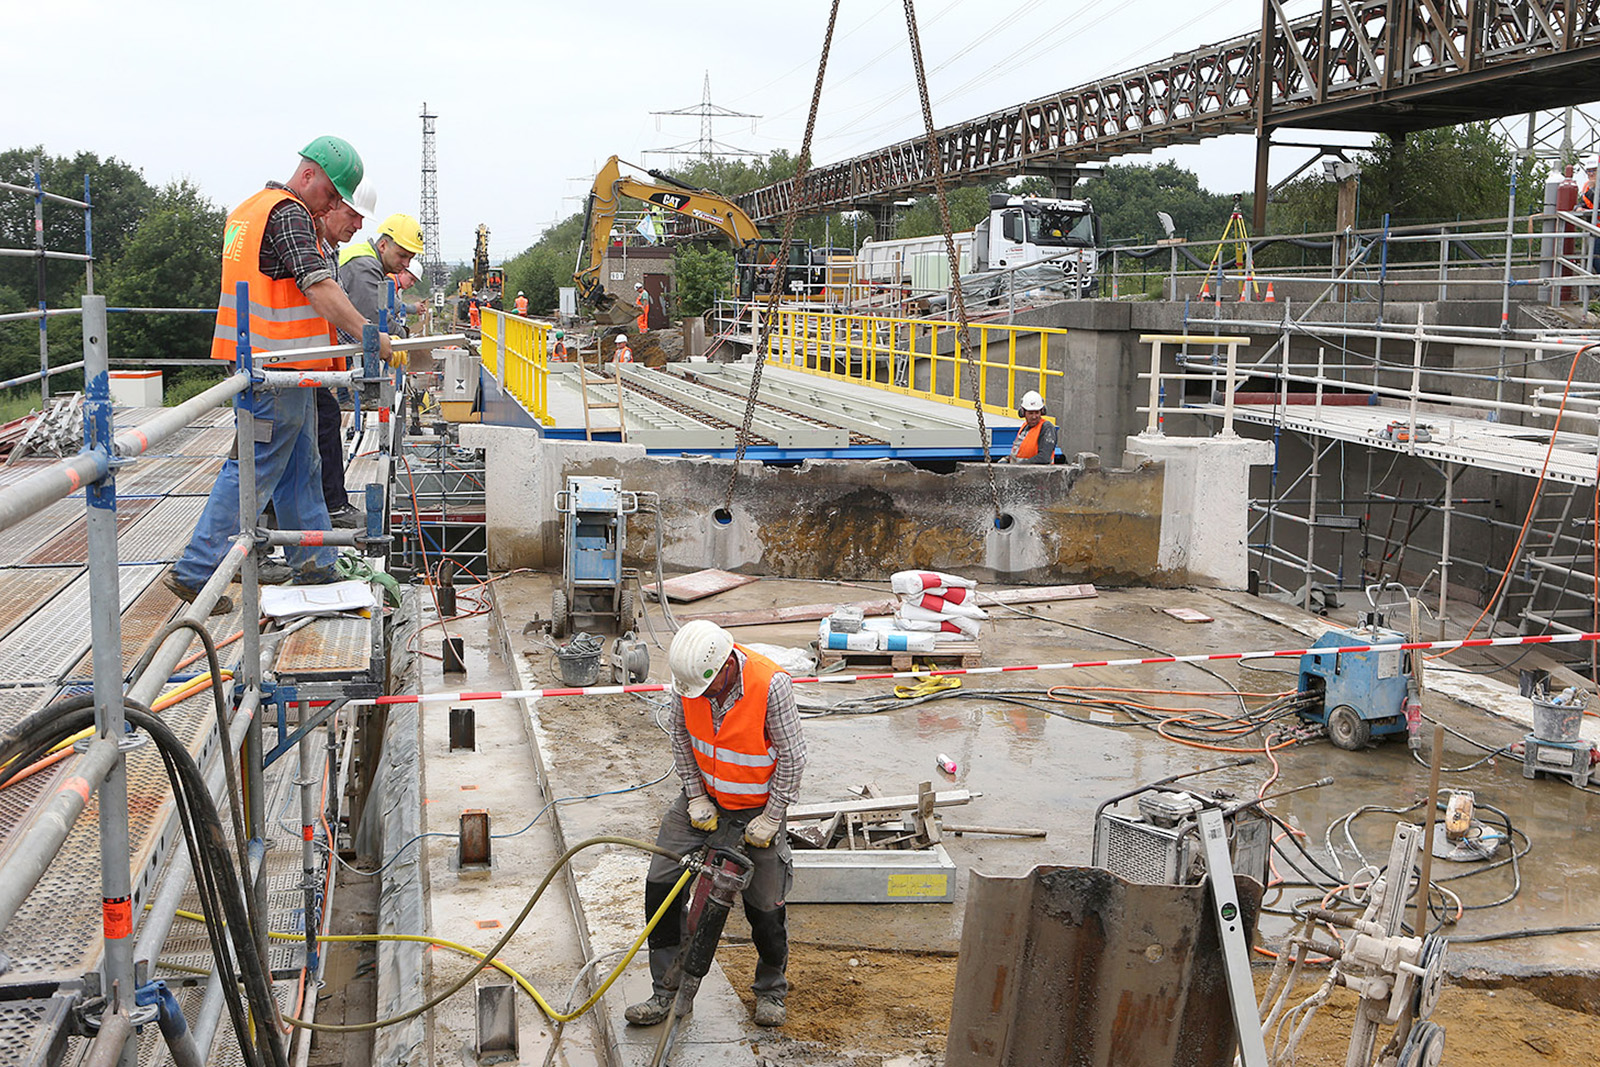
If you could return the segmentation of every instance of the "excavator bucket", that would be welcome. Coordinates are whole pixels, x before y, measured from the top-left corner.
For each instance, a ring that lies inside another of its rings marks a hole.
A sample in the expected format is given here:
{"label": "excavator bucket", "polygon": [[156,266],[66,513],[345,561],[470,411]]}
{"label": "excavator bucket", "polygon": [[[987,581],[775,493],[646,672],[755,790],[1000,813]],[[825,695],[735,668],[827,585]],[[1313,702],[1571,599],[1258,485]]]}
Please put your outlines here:
{"label": "excavator bucket", "polygon": [[605,326],[616,326],[625,325],[636,321],[638,314],[637,307],[601,290],[589,303],[592,315],[597,324]]}
{"label": "excavator bucket", "polygon": [[[1229,1067],[1236,1046],[1221,943],[1205,886],[1132,884],[1100,868],[1042,866],[1021,877],[991,877],[972,872],[945,1061],[946,1067]],[[1253,937],[1262,888],[1252,879],[1240,876],[1235,881],[1248,936]]]}

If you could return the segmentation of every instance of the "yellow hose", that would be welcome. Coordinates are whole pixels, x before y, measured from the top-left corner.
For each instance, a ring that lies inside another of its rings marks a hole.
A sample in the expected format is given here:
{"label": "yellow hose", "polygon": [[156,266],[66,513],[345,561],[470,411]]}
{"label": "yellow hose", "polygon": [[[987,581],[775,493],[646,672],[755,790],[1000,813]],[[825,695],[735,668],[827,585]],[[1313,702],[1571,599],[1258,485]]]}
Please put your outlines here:
{"label": "yellow hose", "polygon": [[[645,942],[649,934],[670,909],[672,904],[694,872],[685,869],[668,896],[606,979],[584,1003],[569,1013],[557,1012],[523,975],[496,959],[488,959],[486,953],[461,943],[427,935],[397,934],[364,934],[319,936],[318,941],[352,943],[387,941],[424,943],[456,951],[484,961],[509,977],[530,996],[543,1012],[553,1021],[564,1022],[575,1019],[586,1013],[621,975]],[[269,932],[268,937],[275,940],[295,942],[306,940],[303,933]],[[176,916],[193,921],[206,922],[203,914],[177,909]]]}

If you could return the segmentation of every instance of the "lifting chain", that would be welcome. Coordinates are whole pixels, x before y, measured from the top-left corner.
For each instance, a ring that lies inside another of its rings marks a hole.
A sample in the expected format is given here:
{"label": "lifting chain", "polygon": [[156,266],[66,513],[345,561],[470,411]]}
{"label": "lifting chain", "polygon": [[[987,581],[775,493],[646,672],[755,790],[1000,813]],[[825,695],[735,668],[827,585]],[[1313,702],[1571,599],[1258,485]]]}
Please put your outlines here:
{"label": "lifting chain", "polygon": [[811,162],[811,146],[825,73],[841,0],[832,0],[831,8],[803,139],[797,159],[796,171],[791,181],[789,203],[785,213],[780,246],[774,266],[774,277],[764,310],[755,351],[756,358],[741,427],[736,439],[736,452],[724,498],[723,511],[730,512],[739,470],[751,433],[751,427],[776,310],[783,293],[783,280],[786,276],[789,252]]}
{"label": "lifting chain", "polygon": [[955,245],[944,180],[942,154],[934,126],[914,8],[914,0],[903,0],[911,51],[926,133],[928,165],[932,171],[950,271],[951,287],[958,323],[958,346],[962,356],[967,384],[972,396],[982,446],[985,471],[997,525],[1003,513],[990,450],[990,442],[979,387],[979,368],[973,356],[969,332],[969,321],[960,279],[959,260]]}

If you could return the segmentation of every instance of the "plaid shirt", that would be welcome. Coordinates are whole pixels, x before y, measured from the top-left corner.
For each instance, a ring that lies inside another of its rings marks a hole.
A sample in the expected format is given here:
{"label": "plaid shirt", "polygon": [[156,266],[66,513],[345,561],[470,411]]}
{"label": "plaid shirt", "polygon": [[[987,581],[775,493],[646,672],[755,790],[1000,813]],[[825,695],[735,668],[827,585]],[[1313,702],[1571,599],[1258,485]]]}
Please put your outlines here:
{"label": "plaid shirt", "polygon": [[[766,720],[767,739],[776,756],[776,764],[768,784],[769,796],[764,812],[770,819],[781,820],[788,806],[795,801],[806,760],[806,750],[789,674],[780,672],[774,676],[769,687]],[[686,725],[681,698],[671,719],[670,734],[675,768],[690,799],[707,793]],[[714,729],[719,729],[726,714],[743,694],[744,653],[734,650],[740,668],[723,700],[719,702],[707,692],[706,697],[711,704]]]}
{"label": "plaid shirt", "polygon": [[[271,210],[263,233],[260,257],[260,271],[268,277],[277,280],[293,278],[302,292],[322,281],[334,278],[334,274],[322,252],[322,244],[316,233],[312,217],[305,204],[297,198],[283,200]],[[282,183],[268,182],[266,188],[287,189]]]}

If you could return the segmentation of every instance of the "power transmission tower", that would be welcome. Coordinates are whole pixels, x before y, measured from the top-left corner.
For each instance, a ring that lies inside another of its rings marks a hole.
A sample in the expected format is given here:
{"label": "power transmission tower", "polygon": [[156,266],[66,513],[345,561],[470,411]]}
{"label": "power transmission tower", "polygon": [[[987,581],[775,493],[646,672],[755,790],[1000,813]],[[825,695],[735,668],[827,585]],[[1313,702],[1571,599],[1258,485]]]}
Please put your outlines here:
{"label": "power transmission tower", "polygon": [[716,140],[713,135],[713,119],[734,117],[756,119],[762,116],[739,112],[714,104],[711,99],[709,84],[709,70],[704,75],[702,100],[698,105],[667,111],[654,111],[649,113],[658,116],[698,116],[702,120],[699,140],[657,149],[645,150],[644,154],[691,154],[708,161],[715,156],[762,156],[761,152],[739,148]]}
{"label": "power transmission tower", "polygon": [[437,187],[435,136],[435,115],[429,112],[425,102],[420,115],[423,125],[420,218],[424,241],[423,269],[434,290],[443,287],[446,278],[440,247],[440,228]]}

